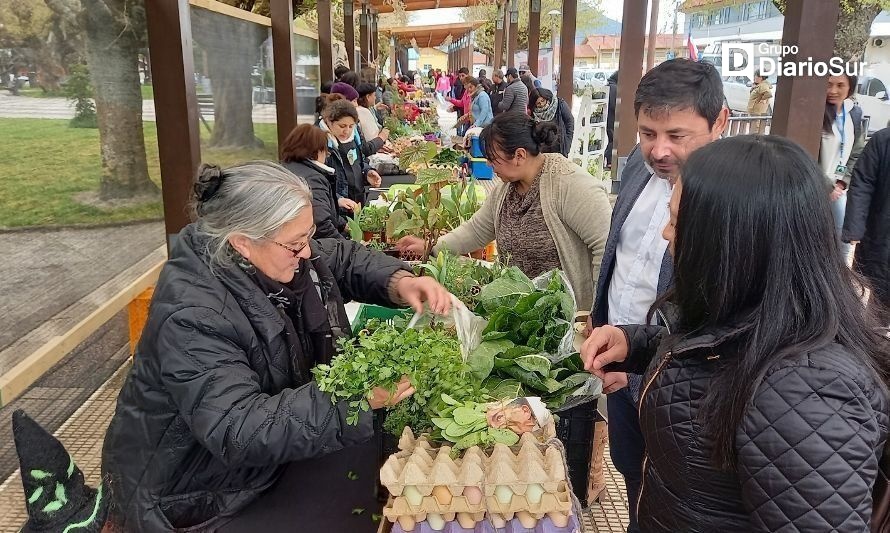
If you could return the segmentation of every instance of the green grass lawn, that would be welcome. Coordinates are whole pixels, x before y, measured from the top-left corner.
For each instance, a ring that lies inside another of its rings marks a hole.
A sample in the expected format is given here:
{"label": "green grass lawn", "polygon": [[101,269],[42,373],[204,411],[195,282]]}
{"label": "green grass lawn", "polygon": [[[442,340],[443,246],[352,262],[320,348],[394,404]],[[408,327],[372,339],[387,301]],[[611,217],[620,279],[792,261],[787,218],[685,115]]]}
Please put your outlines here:
{"label": "green grass lawn", "polygon": [[[54,92],[46,92],[40,88],[24,88],[19,91],[19,96],[24,96],[38,98],[61,97],[65,97],[65,95],[62,91]],[[141,88],[142,100],[148,100],[153,99],[153,85],[142,85]]]}
{"label": "green grass lawn", "polygon": [[[103,209],[78,203],[74,198],[79,193],[98,190],[101,173],[101,165],[98,130],[69,128],[67,120],[39,119],[14,119],[0,118],[0,228],[59,225],[110,223],[162,217],[161,201],[138,206],[109,209]],[[258,124],[254,126],[257,136],[267,144],[263,149],[233,150],[210,149],[204,146],[209,136],[205,128],[201,127],[203,160],[224,166],[252,159],[266,159],[277,160],[276,131],[274,124]],[[144,127],[146,151],[150,176],[160,186],[160,176],[156,128],[154,122],[145,122]]]}

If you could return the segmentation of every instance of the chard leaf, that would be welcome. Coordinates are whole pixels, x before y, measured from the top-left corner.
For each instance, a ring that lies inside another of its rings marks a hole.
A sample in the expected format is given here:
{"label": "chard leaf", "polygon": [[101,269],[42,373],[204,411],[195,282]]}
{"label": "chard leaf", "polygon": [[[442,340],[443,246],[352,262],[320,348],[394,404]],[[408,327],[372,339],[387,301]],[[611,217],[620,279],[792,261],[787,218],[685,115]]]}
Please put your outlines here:
{"label": "chard leaf", "polygon": [[488,433],[494,442],[511,446],[517,443],[520,439],[519,435],[508,429],[494,428],[489,428]]}
{"label": "chard leaf", "polygon": [[515,364],[524,369],[531,372],[535,372],[549,378],[550,362],[547,358],[541,355],[526,355],[517,358],[514,360]]}

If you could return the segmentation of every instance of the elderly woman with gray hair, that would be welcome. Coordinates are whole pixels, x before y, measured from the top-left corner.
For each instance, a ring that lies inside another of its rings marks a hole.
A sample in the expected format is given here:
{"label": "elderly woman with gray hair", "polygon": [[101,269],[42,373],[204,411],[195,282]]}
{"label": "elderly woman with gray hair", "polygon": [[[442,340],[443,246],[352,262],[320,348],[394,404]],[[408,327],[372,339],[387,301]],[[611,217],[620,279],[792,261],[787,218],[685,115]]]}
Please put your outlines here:
{"label": "elderly woman with gray hair", "polygon": [[[175,240],[156,287],[145,328],[105,440],[102,465],[112,493],[111,526],[121,531],[228,530],[260,495],[274,499],[289,471],[312,469],[319,457],[368,440],[373,433],[371,412],[363,412],[356,427],[346,424],[347,401],[336,404],[311,381],[311,367],[331,360],[338,339],[350,332],[343,301],[353,299],[384,305],[410,305],[444,314],[451,307],[449,294],[430,278],[414,278],[406,264],[347,240],[312,239],[315,230],[310,191],[304,181],[273,162],[252,162],[225,169],[204,165],[195,186],[197,220],[183,229]],[[369,402],[374,409],[397,403],[414,392],[404,379],[393,393],[377,388]],[[317,487],[302,487],[299,493],[285,495],[291,504],[321,490]],[[239,528],[259,530],[275,518],[265,515],[260,523],[240,523]],[[352,457],[347,451],[338,464]]]}

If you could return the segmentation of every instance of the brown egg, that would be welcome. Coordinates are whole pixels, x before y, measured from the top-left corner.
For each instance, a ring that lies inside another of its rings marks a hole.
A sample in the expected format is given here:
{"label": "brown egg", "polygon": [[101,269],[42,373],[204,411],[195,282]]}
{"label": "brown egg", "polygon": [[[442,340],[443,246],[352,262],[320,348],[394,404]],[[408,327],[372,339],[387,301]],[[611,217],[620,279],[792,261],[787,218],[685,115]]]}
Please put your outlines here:
{"label": "brown egg", "polygon": [[529,512],[525,511],[518,511],[515,516],[519,521],[521,525],[525,528],[530,529],[534,528],[537,523],[537,521]]}
{"label": "brown egg", "polygon": [[413,516],[408,515],[404,515],[398,518],[398,522],[401,527],[405,532],[409,532],[413,530],[416,526],[416,522]]}
{"label": "brown egg", "polygon": [[441,505],[446,506],[450,504],[452,500],[453,496],[447,486],[440,486],[433,487],[432,494],[433,498]]}
{"label": "brown egg", "polygon": [[556,528],[563,528],[568,526],[569,519],[568,514],[555,512],[547,513]]}
{"label": "brown egg", "polygon": [[464,488],[463,495],[466,497],[467,501],[470,505],[478,505],[482,500],[483,496],[482,492],[480,488],[475,486],[468,486]]}
{"label": "brown egg", "polygon": [[476,522],[470,513],[457,513],[456,517],[457,521],[462,528],[467,529],[472,529],[476,526]]}

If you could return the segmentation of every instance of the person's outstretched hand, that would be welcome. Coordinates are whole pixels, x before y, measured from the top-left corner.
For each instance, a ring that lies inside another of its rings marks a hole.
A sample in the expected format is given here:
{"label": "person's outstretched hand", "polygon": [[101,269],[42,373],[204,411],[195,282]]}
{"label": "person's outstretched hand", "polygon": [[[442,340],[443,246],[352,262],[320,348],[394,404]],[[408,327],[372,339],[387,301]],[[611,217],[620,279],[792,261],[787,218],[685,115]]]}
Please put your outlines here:
{"label": "person's outstretched hand", "polygon": [[396,247],[400,252],[413,254],[415,256],[422,256],[424,253],[426,244],[424,240],[419,237],[409,235],[397,240]]}
{"label": "person's outstretched hand", "polygon": [[403,376],[401,380],[398,384],[395,392],[391,393],[384,388],[380,387],[373,388],[372,397],[368,399],[369,404],[372,409],[379,409],[384,407],[393,406],[412,395],[415,391],[407,376]]}
{"label": "person's outstretched hand", "polygon": [[432,312],[439,315],[445,315],[451,311],[451,295],[446,289],[432,278],[427,276],[418,277],[406,276],[399,280],[396,288],[400,297],[412,307],[417,312],[421,314],[424,310],[424,301]]}
{"label": "person's outstretched hand", "polygon": [[601,379],[606,375],[602,368],[610,363],[623,361],[628,357],[629,348],[626,336],[622,330],[614,326],[606,325],[594,329],[581,347],[581,356],[587,370]]}

